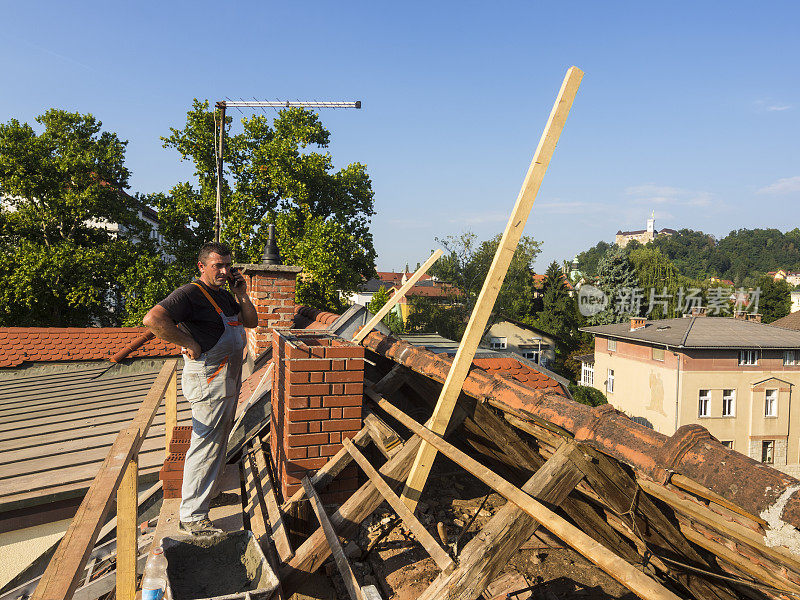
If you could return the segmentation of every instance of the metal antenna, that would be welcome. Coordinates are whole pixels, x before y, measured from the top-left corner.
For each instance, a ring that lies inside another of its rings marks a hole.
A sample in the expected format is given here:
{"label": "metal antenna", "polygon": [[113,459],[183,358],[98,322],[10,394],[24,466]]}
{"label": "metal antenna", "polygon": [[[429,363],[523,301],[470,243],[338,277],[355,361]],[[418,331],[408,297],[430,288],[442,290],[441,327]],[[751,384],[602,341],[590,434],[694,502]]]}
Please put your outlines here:
{"label": "metal antenna", "polygon": [[241,101],[224,100],[216,102],[215,107],[221,111],[221,117],[218,138],[215,130],[215,141],[217,180],[215,233],[214,242],[220,242],[221,220],[221,200],[223,169],[223,162],[225,139],[225,120],[226,108],[230,107],[239,109],[244,108],[273,108],[278,109],[298,107],[303,108],[350,108],[361,109],[361,101],[348,102],[344,101],[254,101],[239,100]]}

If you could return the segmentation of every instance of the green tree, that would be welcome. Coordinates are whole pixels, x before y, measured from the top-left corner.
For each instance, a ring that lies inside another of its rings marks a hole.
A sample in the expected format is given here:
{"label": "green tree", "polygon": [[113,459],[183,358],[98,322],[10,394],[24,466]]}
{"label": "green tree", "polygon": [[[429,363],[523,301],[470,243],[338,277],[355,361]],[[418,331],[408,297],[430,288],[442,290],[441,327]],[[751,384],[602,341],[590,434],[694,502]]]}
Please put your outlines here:
{"label": "green tree", "polygon": [[119,139],[116,134],[102,130],[102,123],[91,115],[51,109],[36,119],[43,130],[40,134],[30,125],[13,119],[0,127],[0,195],[4,196],[0,216],[0,245],[10,267],[0,271],[0,321],[3,325],[63,326],[113,325],[119,322],[123,284],[120,277],[142,257],[155,252],[146,229],[137,215],[136,201],[120,191],[127,187],[129,173],[124,163],[126,142]]}
{"label": "green tree", "polygon": [[637,309],[634,293],[641,293],[640,286],[633,266],[630,262],[624,249],[616,246],[607,252],[605,256],[598,262],[598,287],[608,296],[608,305],[604,311],[592,316],[588,319],[591,324],[598,325],[622,322],[641,312],[641,306]]}
{"label": "green tree", "polygon": [[[430,268],[429,273],[439,279],[452,285],[452,293],[444,299],[416,298],[411,299],[411,313],[408,326],[416,331],[437,332],[446,337],[459,340],[463,334],[467,322],[487,275],[500,241],[500,236],[478,243],[476,235],[471,232],[438,240],[447,252]],[[532,318],[535,292],[533,277],[533,264],[540,251],[540,243],[524,235],[518,245],[494,307],[494,314],[522,320]]]}
{"label": "green tree", "polygon": [[[280,251],[285,262],[303,267],[305,276],[298,279],[296,301],[334,310],[342,308],[339,290],[352,292],[363,279],[375,276],[375,252],[369,226],[373,211],[373,191],[364,164],[354,163],[336,171],[330,153],[314,151],[328,147],[330,136],[315,113],[297,108],[282,110],[271,123],[263,114],[241,119],[242,132],[227,134],[224,156],[225,171],[221,197],[222,214],[221,240],[231,245],[235,261],[258,262],[267,240],[267,224],[275,224]],[[159,212],[160,226],[168,241],[167,251],[180,266],[149,274],[137,289],[144,290],[136,300],[140,307],[151,305],[162,291],[184,282],[193,274],[197,247],[213,238],[216,198],[215,122],[219,119],[219,112],[211,111],[208,103],[195,100],[182,129],[174,129],[163,139],[165,148],[173,149],[194,165],[194,180],[177,183],[167,194],[156,194],[149,199]],[[141,311],[131,311],[130,320],[137,321]],[[226,117],[226,127],[230,128],[233,119]]]}
{"label": "green tree", "polygon": [[583,320],[574,297],[570,296],[565,277],[559,265],[554,260],[546,271],[543,286],[543,309],[535,316],[534,324],[554,337],[556,345],[555,365],[552,366],[553,370],[566,375],[568,371],[565,365],[568,357],[580,344],[580,334],[578,329],[582,324]]}
{"label": "green tree", "polygon": [[586,276],[593,276],[597,275],[598,262],[605,256],[606,252],[614,246],[604,241],[600,241],[594,246],[588,250],[580,253],[577,256],[579,263],[579,268]]}
{"label": "green tree", "polygon": [[766,323],[770,323],[789,314],[791,307],[791,286],[784,280],[775,280],[773,277],[765,276],[758,280],[757,285],[760,289],[760,293],[758,305],[758,312],[762,314],[762,322]]}
{"label": "green tree", "polygon": [[570,383],[568,389],[574,400],[579,403],[594,407],[609,403],[608,402],[606,396],[599,390],[597,388]]}
{"label": "green tree", "polygon": [[679,316],[679,287],[687,282],[681,277],[673,263],[659,250],[659,249],[649,245],[641,245],[628,252],[629,260],[633,264],[639,284],[643,290],[643,296],[644,312],[649,311],[652,293],[653,309],[647,316],[651,319],[673,318]]}

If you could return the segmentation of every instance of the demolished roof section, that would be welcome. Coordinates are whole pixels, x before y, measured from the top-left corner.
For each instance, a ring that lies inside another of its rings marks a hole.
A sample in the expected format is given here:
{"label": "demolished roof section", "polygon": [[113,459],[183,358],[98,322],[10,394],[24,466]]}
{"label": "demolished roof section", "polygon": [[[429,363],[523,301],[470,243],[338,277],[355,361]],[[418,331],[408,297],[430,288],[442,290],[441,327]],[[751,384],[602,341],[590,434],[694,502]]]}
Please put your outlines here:
{"label": "demolished roof section", "polygon": [[[535,389],[508,377],[491,375],[473,367],[464,383],[463,392],[482,401],[511,412],[518,411],[530,419],[544,421],[563,429],[575,438],[634,468],[639,474],[659,483],[665,483],[674,472],[684,475],[727,499],[753,515],[759,515],[777,502],[785,490],[800,483],[795,479],[723,446],[700,425],[682,426],[673,436],[668,437],[636,423],[609,405],[592,408],[575,402],[561,395]],[[447,376],[453,359],[438,355],[383,334],[372,332],[362,342],[366,348],[441,383]],[[783,521],[800,527],[800,493],[795,492],[786,500],[782,513]]]}

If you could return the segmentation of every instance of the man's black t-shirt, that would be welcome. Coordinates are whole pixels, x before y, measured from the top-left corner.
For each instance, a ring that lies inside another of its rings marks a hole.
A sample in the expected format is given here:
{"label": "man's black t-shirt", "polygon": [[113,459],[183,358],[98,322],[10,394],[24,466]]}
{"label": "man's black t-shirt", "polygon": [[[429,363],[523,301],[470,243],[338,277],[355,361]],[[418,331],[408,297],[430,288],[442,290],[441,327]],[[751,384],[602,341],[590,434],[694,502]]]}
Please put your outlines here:
{"label": "man's black t-shirt", "polygon": [[[213,306],[199,288],[193,284],[187,284],[175,290],[167,297],[157,304],[164,308],[180,329],[193,337],[201,347],[201,352],[206,352],[215,345],[224,331],[224,324]],[[239,306],[232,294],[225,289],[213,290],[200,281],[196,280],[207,291],[222,310],[226,316],[234,316],[240,311]]]}

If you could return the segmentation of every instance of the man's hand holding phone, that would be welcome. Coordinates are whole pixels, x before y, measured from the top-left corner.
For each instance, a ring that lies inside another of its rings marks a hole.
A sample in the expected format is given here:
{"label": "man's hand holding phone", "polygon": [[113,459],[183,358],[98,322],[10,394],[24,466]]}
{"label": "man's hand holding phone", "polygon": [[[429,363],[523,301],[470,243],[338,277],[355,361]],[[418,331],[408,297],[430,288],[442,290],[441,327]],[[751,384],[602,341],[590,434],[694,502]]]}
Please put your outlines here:
{"label": "man's hand holding phone", "polygon": [[230,289],[235,295],[240,296],[247,292],[247,285],[245,279],[236,267],[230,267],[228,279],[228,282]]}

